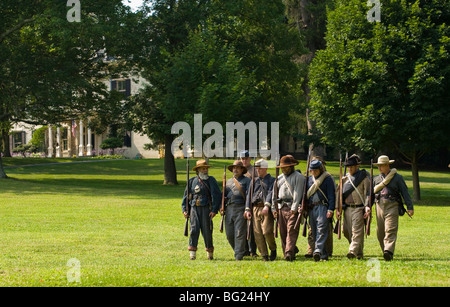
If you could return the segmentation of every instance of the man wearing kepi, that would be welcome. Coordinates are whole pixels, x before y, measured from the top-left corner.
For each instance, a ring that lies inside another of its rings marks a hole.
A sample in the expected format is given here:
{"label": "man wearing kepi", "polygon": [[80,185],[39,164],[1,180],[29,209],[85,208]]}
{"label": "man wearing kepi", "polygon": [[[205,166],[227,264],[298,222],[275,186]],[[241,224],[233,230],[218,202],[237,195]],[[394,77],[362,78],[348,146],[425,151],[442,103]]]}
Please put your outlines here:
{"label": "man wearing kepi", "polygon": [[389,156],[383,155],[378,158],[377,163],[373,163],[378,166],[380,174],[373,179],[376,208],[377,226],[377,235],[383,254],[384,260],[389,261],[393,259],[397,237],[399,216],[404,214],[405,210],[403,206],[403,200],[407,207],[407,212],[410,217],[414,214],[413,205],[405,182],[402,176],[398,174],[396,168],[390,169],[390,166],[395,160],[389,160]]}
{"label": "man wearing kepi", "polygon": [[[272,201],[272,210],[274,218],[278,218],[282,247],[285,260],[292,261],[295,259],[295,255],[298,251],[296,244],[299,234],[299,230],[295,228],[298,212],[304,192],[305,177],[300,173],[294,170],[294,166],[298,165],[298,161],[291,155],[286,155],[281,158],[279,167],[283,174],[279,175],[278,180],[278,200],[273,192]],[[280,214],[276,212],[278,207]]]}
{"label": "man wearing kepi", "polygon": [[227,206],[225,218],[225,228],[227,239],[234,251],[235,259],[239,261],[243,259],[247,242],[247,230],[246,221],[244,217],[246,197],[248,190],[250,189],[251,179],[243,175],[248,171],[241,161],[237,160],[233,164],[228,166],[228,170],[233,173],[233,178],[229,179],[226,184],[225,193],[227,200]]}
{"label": "man wearing kepi", "polygon": [[246,202],[246,218],[249,219],[253,218],[253,227],[256,244],[264,261],[269,260],[268,245],[270,250],[270,259],[272,261],[276,259],[276,246],[274,234],[274,219],[271,210],[272,190],[275,179],[267,172],[268,162],[263,159],[259,159],[255,164],[257,175],[254,181],[253,193],[250,193],[251,189],[249,189]]}
{"label": "man wearing kepi", "polygon": [[344,164],[348,168],[348,172],[343,179],[342,198],[344,202],[343,208],[344,212],[343,232],[350,244],[347,256],[349,259],[356,258],[361,259],[363,258],[364,236],[364,219],[367,219],[370,214],[371,209],[369,205],[370,189],[370,184],[369,174],[364,170],[360,170],[359,168],[361,161],[358,155],[354,154],[347,159]]}
{"label": "man wearing kepi", "polygon": [[[188,250],[190,251],[190,259],[195,261],[197,248],[200,232],[201,232],[203,236],[208,259],[212,261],[214,248],[212,235],[213,231],[213,227],[212,220],[217,213],[221,205],[221,194],[220,189],[215,178],[208,175],[208,168],[211,167],[205,160],[198,160],[195,167],[193,169],[197,174],[196,176],[189,179],[189,185],[188,183],[190,198],[190,223],[191,225]],[[186,187],[182,203],[182,209],[185,219],[188,215],[186,209],[187,193],[187,189]]]}
{"label": "man wearing kepi", "polygon": [[324,261],[328,260],[328,255],[325,244],[329,233],[330,222],[327,220],[332,218],[335,207],[335,183],[331,176],[325,169],[321,161],[315,159],[310,162],[310,171],[311,175],[308,177],[307,188],[307,192],[309,220],[311,228],[312,236],[315,241],[315,249],[313,253],[313,257],[315,261],[323,260]]}

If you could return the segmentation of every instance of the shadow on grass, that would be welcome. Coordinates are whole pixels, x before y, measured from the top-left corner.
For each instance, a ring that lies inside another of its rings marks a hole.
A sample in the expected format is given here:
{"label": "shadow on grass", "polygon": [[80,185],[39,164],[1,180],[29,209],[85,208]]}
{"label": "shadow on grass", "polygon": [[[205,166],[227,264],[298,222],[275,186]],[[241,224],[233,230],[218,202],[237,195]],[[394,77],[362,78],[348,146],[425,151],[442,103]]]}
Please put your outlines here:
{"label": "shadow on grass", "polygon": [[3,179],[12,183],[2,186],[2,192],[11,193],[21,195],[54,194],[71,194],[83,196],[116,196],[122,198],[137,198],[160,199],[175,198],[183,194],[184,186],[163,185],[161,180],[143,180],[129,179],[125,180],[109,179],[92,179],[66,178],[48,179],[50,178],[38,179],[20,179],[12,177],[8,179]]}

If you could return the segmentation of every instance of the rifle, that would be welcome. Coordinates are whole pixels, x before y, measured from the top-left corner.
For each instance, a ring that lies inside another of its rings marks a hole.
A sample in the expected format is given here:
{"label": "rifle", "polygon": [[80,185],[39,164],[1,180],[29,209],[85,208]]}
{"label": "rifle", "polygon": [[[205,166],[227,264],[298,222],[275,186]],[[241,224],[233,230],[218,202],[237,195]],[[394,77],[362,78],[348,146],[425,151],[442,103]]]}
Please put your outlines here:
{"label": "rifle", "polygon": [[[250,211],[252,215],[253,213],[252,209],[253,207],[253,196],[255,177],[255,172],[256,168],[255,165],[256,157],[255,157],[252,170],[252,178],[250,194]],[[252,219],[253,218],[251,218],[247,220],[247,240],[250,240],[251,235]]]}
{"label": "rifle", "polygon": [[342,186],[343,182],[342,175],[342,158],[340,155],[340,162],[339,185],[338,200],[337,198],[338,204],[338,212],[339,217],[337,221],[334,229],[334,233],[337,234],[338,234],[338,239],[341,239],[341,230],[342,210],[343,201],[342,196],[342,191],[343,187]]}
{"label": "rifle", "polygon": [[221,209],[220,211],[221,213],[220,231],[222,234],[224,226],[225,208],[225,198],[226,180],[226,165],[224,166],[223,183],[222,200]]}
{"label": "rifle", "polygon": [[[370,181],[370,189],[369,204],[368,204],[371,210],[373,203],[373,163],[373,159],[371,159]],[[372,212],[370,212],[370,214],[367,219],[366,223],[366,227],[365,231],[366,239],[370,234],[370,227],[372,216]]]}
{"label": "rifle", "polygon": [[274,184],[273,188],[273,192],[275,195],[275,206],[277,214],[277,218],[275,220],[275,230],[274,237],[277,238],[278,238],[278,219],[280,212],[278,204],[278,180],[280,168],[278,167],[280,161],[278,156],[277,155],[276,167],[276,172],[275,170],[276,175]]}
{"label": "rifle", "polygon": [[187,184],[186,191],[187,189],[186,204],[186,210],[187,214],[185,223],[184,234],[186,237],[189,235],[189,228],[190,210],[190,196],[189,177],[189,156],[187,156]]}
{"label": "rifle", "polygon": [[308,208],[307,201],[307,192],[308,174],[309,170],[311,153],[311,148],[308,153],[307,160],[307,166],[305,178],[305,183],[304,188],[301,205],[301,212],[297,218],[294,228],[294,229],[298,230],[300,224],[303,224],[302,236],[306,237],[307,235],[307,206]]}

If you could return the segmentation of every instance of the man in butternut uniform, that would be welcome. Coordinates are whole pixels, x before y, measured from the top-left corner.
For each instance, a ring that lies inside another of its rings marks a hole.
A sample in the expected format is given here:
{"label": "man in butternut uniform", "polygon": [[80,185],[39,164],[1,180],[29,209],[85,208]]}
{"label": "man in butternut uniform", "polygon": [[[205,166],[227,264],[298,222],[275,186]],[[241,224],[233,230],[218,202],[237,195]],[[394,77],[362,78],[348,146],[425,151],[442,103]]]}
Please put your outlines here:
{"label": "man in butternut uniform", "polygon": [[360,170],[359,168],[361,161],[358,155],[354,154],[347,159],[344,164],[348,168],[348,172],[343,179],[342,198],[344,202],[343,207],[344,213],[343,218],[343,229],[344,235],[350,243],[348,255],[346,256],[350,259],[355,258],[361,259],[363,258],[364,236],[364,219],[368,217],[370,213],[369,201],[370,193],[370,183],[369,174],[364,170]]}
{"label": "man in butternut uniform", "polygon": [[[281,158],[279,167],[283,174],[279,175],[277,183],[278,189],[278,200],[273,192],[272,201],[272,210],[274,218],[278,218],[282,247],[285,260],[290,261],[295,260],[295,255],[298,251],[296,244],[300,230],[294,228],[298,214],[298,208],[300,207],[304,192],[305,178],[300,172],[295,171],[294,166],[298,165],[298,161],[291,155],[286,155]],[[276,205],[278,208],[280,213],[278,217]]]}
{"label": "man in butternut uniform", "polygon": [[399,216],[405,213],[403,205],[403,200],[407,207],[408,216],[414,215],[414,208],[405,182],[402,176],[398,174],[396,168],[390,169],[390,166],[395,160],[389,160],[388,156],[383,155],[378,158],[378,162],[373,165],[377,165],[381,175],[375,176],[373,180],[376,206],[377,228],[377,235],[383,254],[384,260],[389,261],[393,259],[397,237]]}
{"label": "man in butternut uniform", "polygon": [[273,261],[276,257],[276,244],[274,234],[274,220],[273,216],[270,212],[272,197],[272,191],[275,178],[270,175],[267,171],[268,163],[265,159],[259,159],[255,164],[257,175],[254,181],[253,193],[248,192],[246,203],[246,219],[253,219],[253,228],[256,244],[264,261],[269,261],[268,246],[270,250],[270,260]]}

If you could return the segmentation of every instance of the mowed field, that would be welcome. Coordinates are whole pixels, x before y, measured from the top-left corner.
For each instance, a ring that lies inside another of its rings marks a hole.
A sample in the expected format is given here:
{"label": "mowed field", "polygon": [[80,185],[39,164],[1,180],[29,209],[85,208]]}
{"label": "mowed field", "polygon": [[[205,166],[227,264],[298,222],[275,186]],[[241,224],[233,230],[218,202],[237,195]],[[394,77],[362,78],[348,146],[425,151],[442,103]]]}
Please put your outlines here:
{"label": "mowed field", "polygon": [[[288,286],[450,286],[450,172],[420,172],[422,201],[415,203],[415,214],[412,220],[405,216],[401,217],[394,261],[384,262],[376,236],[376,223],[374,218],[371,235],[365,240],[364,260],[347,260],[348,242],[343,236],[340,241],[334,234],[334,253],[328,262],[315,262],[302,256],[306,253],[306,238],[300,236],[297,245],[300,251],[295,262],[287,262],[281,259],[281,244],[278,237],[278,259],[272,263],[248,257],[237,263],[224,234],[219,232],[220,215],[214,219],[215,260],[208,262],[201,238],[196,261],[190,261],[187,249],[188,239],[183,236],[184,220],[181,210],[181,199],[186,183],[186,160],[176,160],[179,186],[163,186],[163,160],[123,160],[82,163],[65,163],[20,167],[21,164],[53,162],[67,162],[67,160],[23,159],[4,159],[6,170],[11,179],[0,180],[0,286],[170,286],[174,287],[199,286],[241,286],[245,287]],[[210,175],[215,176],[221,186],[224,165],[231,161],[211,160]],[[327,168],[337,182],[338,162],[329,162]],[[399,170],[405,179],[412,196],[411,171]],[[305,172],[306,163],[302,160],[298,168]],[[274,169],[269,169],[270,174],[274,175]],[[227,178],[231,178],[231,173],[227,171]]]}

